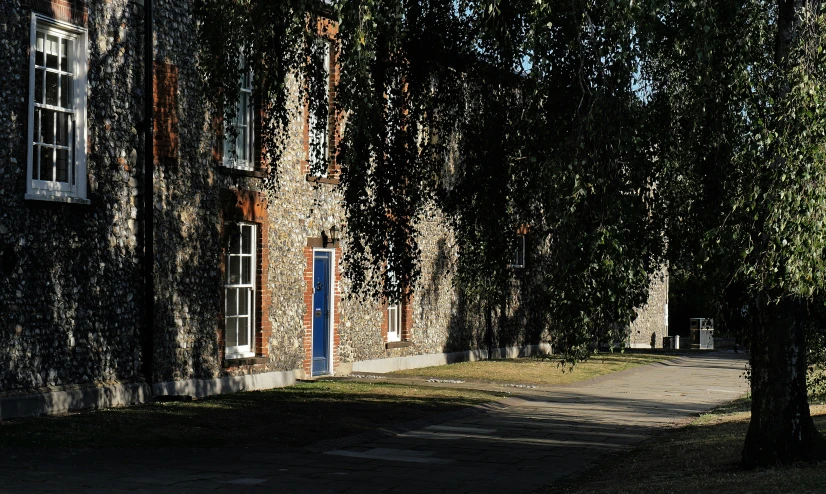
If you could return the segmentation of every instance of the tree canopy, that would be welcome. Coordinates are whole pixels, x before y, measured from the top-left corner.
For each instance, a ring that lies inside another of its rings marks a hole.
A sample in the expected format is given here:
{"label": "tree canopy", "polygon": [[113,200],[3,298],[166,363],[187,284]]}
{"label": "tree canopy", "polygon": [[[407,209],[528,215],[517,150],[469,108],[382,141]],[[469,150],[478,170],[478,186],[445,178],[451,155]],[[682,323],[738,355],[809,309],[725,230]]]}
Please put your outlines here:
{"label": "tree canopy", "polygon": [[[231,122],[241,57],[251,62],[257,91],[273,117],[264,135],[272,163],[279,163],[278,130],[287,124],[284,82],[290,73],[318,73],[313,54],[319,16],[337,21],[336,45],[341,72],[335,105],[347,121],[338,152],[347,217],[347,269],[356,289],[396,297],[418,277],[417,220],[433,204],[449,215],[459,241],[459,281],[468,292],[486,300],[508,289],[510,238],[519,225],[528,225],[544,252],[535,269],[570,358],[584,357],[595,338],[613,339],[610,329],[631,319],[634,308],[646,300],[650,278],[663,264],[696,273],[717,298],[736,291],[732,308],[750,313],[753,376],[755,448],[746,447],[745,464],[764,464],[826,457],[822,441],[807,438],[805,448],[792,437],[817,438],[806,407],[806,340],[823,300],[826,197],[824,5],[816,0],[685,1],[681,0],[571,0],[566,2],[481,0],[311,1],[199,0],[196,5],[204,54],[200,62],[208,91]],[[372,283],[392,271],[402,283]],[[301,87],[304,98],[320,88],[314,82]],[[779,411],[787,425],[770,424]]]}

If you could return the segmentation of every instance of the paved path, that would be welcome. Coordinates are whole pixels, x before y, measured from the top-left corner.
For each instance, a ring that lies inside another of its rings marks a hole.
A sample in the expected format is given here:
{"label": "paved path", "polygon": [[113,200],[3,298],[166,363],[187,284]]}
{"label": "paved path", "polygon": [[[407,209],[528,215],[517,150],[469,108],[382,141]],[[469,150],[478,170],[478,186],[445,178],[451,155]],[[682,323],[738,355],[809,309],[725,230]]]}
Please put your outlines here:
{"label": "paved path", "polygon": [[628,449],[662,427],[672,425],[716,405],[741,396],[747,389],[741,375],[746,364],[741,355],[715,353],[637,368],[576,385],[551,389],[513,390],[513,396],[483,412],[391,436],[320,452],[303,449],[255,449],[251,448],[132,450],[54,450],[42,452],[0,450],[0,492],[214,492],[531,492],[566,476],[586,469],[604,455]]}

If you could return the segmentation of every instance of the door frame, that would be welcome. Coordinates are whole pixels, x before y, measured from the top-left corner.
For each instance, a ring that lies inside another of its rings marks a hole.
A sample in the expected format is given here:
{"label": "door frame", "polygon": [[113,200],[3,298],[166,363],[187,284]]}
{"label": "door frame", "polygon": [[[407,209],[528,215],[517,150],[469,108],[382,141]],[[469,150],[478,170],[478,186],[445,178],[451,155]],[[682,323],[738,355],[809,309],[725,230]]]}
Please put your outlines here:
{"label": "door frame", "polygon": [[[336,268],[336,260],[335,249],[327,248],[314,248],[312,250],[312,280],[315,280],[315,266],[316,252],[325,252],[330,254],[330,258],[329,273],[330,279],[328,295],[328,301],[330,313],[327,330],[328,334],[328,371],[329,375],[334,375],[334,348],[335,326],[335,296],[336,282],[335,278]],[[312,332],[310,341],[311,345],[310,358],[310,375],[313,376],[312,362],[314,345],[315,328],[311,321]],[[309,308],[311,316],[313,308],[311,305]],[[314,295],[315,291],[314,286],[311,284],[312,290]]]}

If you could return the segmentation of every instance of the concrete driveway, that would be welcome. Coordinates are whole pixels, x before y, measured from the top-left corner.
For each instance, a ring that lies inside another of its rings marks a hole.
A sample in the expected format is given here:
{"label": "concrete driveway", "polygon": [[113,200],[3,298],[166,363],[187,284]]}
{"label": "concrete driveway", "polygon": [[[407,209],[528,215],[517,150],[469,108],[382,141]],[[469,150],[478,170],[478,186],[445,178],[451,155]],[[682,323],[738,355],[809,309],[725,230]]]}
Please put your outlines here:
{"label": "concrete driveway", "polygon": [[209,492],[529,492],[586,469],[603,456],[629,449],[661,428],[672,426],[715,406],[743,395],[748,387],[742,376],[746,363],[743,354],[713,353],[687,356],[602,377],[566,387],[512,389],[512,396],[482,409],[457,413],[400,433],[383,432],[319,444],[307,449],[273,448],[65,450],[0,450],[0,492]]}

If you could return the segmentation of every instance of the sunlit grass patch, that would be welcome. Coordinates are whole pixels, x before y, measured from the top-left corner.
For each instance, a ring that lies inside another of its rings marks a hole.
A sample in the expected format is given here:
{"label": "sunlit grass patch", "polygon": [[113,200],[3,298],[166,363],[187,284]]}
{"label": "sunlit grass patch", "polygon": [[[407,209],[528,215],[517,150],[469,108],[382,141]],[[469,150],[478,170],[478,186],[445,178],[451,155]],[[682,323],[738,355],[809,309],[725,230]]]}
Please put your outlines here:
{"label": "sunlit grass patch", "polygon": [[636,353],[603,353],[593,356],[588,360],[571,366],[554,357],[542,358],[533,357],[527,358],[466,362],[447,365],[400,371],[393,373],[395,375],[442,379],[467,380],[476,380],[486,382],[535,384],[540,385],[552,385],[567,384],[674,358],[664,354],[648,354]]}

